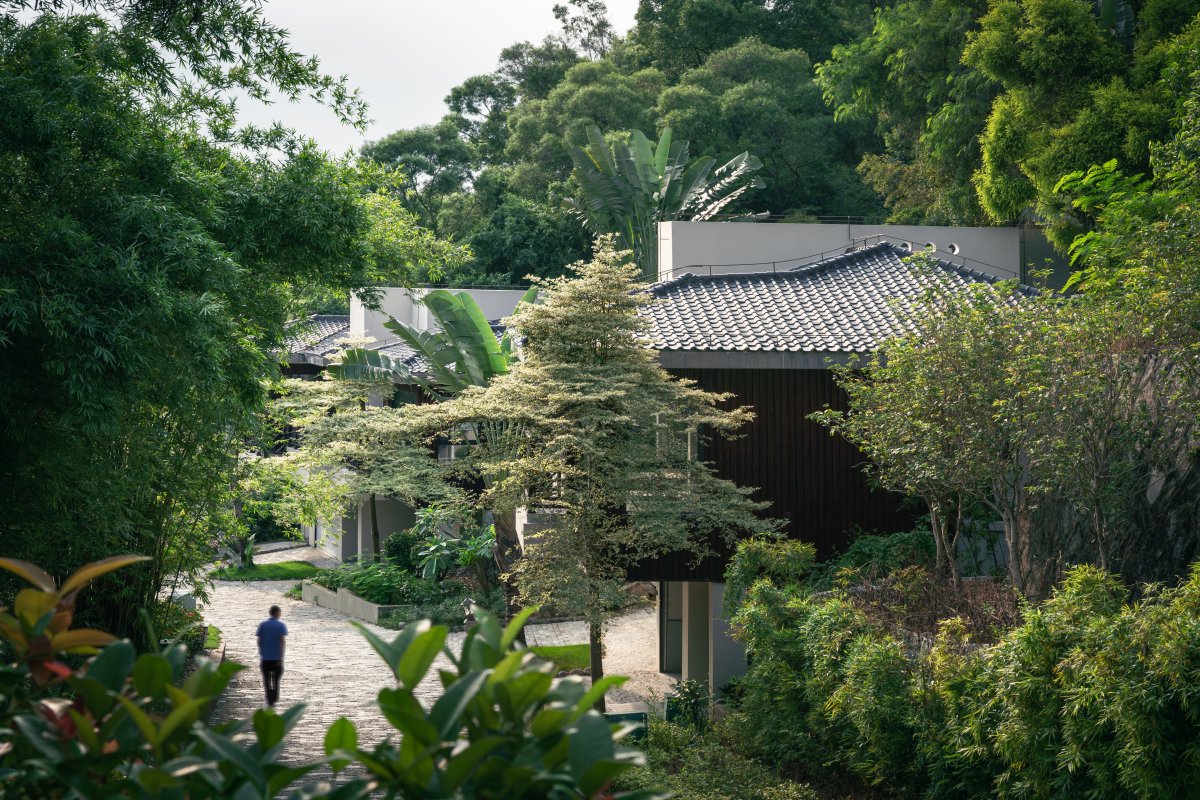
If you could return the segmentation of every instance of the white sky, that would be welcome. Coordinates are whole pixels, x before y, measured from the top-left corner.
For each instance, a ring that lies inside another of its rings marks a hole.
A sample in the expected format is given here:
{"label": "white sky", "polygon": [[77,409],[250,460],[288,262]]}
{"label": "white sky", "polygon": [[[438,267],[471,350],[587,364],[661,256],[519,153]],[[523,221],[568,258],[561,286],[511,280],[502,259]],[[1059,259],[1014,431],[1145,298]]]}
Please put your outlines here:
{"label": "white sky", "polygon": [[[366,139],[377,139],[397,129],[436,122],[446,111],[443,101],[449,90],[470,76],[494,71],[501,49],[517,41],[537,41],[560,30],[551,12],[554,0],[297,0],[270,0],[265,7],[266,18],[290,31],[296,51],[319,57],[326,74],[346,75],[368,103],[371,123],[364,135],[339,123],[330,111],[312,102],[263,104],[244,99],[241,104],[242,121],[263,124],[279,121],[317,140],[321,146],[337,154],[357,147]],[[638,0],[607,0],[609,17],[617,31],[624,34],[633,24]]]}

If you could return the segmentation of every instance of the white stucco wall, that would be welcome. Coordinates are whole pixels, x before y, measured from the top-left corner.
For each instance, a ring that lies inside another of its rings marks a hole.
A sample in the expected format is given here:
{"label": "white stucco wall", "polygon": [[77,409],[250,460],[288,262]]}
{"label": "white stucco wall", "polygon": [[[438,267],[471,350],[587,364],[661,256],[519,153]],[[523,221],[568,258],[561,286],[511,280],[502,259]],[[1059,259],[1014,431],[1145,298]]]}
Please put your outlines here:
{"label": "white stucco wall", "polygon": [[[1021,276],[1024,237],[1045,240],[1039,231],[1019,228],[912,226],[861,224],[666,222],[659,225],[660,280],[689,272],[696,274],[717,274],[766,271],[787,269],[839,253],[855,241],[878,234],[885,234],[893,241],[909,241],[917,251],[929,243],[935,244],[938,257],[1004,278],[1016,278]],[[958,247],[958,256],[950,252],[952,243]]]}

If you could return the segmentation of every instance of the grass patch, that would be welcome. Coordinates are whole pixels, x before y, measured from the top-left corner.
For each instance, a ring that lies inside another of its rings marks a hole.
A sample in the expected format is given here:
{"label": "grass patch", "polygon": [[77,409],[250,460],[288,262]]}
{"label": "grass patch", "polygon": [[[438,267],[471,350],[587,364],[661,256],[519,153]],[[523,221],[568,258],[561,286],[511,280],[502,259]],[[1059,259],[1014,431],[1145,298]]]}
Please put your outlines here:
{"label": "grass patch", "polygon": [[312,564],[305,561],[285,561],[285,562],[257,565],[249,568],[237,567],[228,567],[217,570],[213,573],[212,577],[219,580],[236,581],[285,580],[300,580],[311,576],[320,570]]}
{"label": "grass patch", "polygon": [[204,645],[204,649],[209,650],[215,649],[219,645],[221,634],[220,629],[215,626],[209,625],[207,628],[207,632]]}
{"label": "grass patch", "polygon": [[533,653],[546,660],[555,663],[561,671],[568,671],[576,669],[589,669],[590,663],[589,644],[576,644],[574,645],[546,646],[536,646],[529,648]]}

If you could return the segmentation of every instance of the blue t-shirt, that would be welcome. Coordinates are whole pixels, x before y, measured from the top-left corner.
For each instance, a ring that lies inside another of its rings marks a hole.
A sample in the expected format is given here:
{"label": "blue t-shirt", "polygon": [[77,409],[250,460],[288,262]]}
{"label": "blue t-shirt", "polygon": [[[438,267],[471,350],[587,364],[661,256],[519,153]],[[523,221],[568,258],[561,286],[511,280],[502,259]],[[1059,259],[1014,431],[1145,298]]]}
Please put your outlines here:
{"label": "blue t-shirt", "polygon": [[283,655],[282,640],[288,633],[287,627],[281,620],[274,618],[269,618],[260,623],[256,633],[259,645],[260,659],[264,661],[281,660]]}

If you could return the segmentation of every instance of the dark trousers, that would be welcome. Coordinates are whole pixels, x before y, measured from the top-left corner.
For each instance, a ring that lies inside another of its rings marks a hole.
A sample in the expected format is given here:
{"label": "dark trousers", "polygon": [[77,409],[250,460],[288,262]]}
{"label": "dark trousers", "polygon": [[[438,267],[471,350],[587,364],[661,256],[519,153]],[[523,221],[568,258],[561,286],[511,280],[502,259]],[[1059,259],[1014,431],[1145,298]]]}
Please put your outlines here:
{"label": "dark trousers", "polygon": [[261,667],[267,704],[273,707],[278,700],[280,680],[283,673],[283,662],[279,660],[262,660]]}

